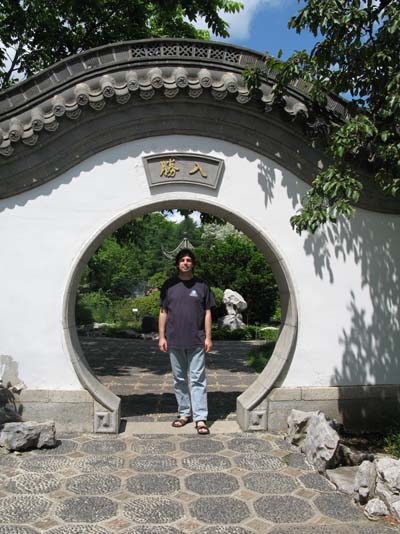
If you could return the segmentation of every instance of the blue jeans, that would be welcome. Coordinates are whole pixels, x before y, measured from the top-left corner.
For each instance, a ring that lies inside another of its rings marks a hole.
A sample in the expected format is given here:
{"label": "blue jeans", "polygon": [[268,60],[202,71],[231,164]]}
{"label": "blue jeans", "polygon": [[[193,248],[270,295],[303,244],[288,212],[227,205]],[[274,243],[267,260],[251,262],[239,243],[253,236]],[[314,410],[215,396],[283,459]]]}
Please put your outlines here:
{"label": "blue jeans", "polygon": [[[174,382],[174,390],[178,405],[178,412],[180,416],[190,417],[193,414],[193,421],[207,420],[208,413],[207,402],[207,388],[205,370],[205,355],[204,346],[184,349],[176,348],[169,348],[171,365]],[[188,373],[189,375],[191,392],[189,392],[188,381]]]}

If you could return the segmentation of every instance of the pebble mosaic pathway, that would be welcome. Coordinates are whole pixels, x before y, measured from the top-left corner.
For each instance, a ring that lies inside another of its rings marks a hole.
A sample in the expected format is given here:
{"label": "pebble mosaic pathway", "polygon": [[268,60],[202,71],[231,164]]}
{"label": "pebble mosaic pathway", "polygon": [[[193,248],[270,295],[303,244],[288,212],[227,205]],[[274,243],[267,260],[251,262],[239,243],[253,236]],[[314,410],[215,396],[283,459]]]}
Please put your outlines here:
{"label": "pebble mosaic pathway", "polygon": [[216,434],[204,438],[193,434],[179,435],[171,428],[171,434],[134,434],[127,432],[118,436],[84,435],[73,434],[60,436],[57,448],[19,453],[0,454],[0,534],[178,534],[182,533],[215,534],[265,533],[270,534],[392,534],[399,530],[383,521],[370,523],[348,496],[338,493],[330,483],[308,466],[303,457],[278,435],[267,433],[250,434],[246,433]]}

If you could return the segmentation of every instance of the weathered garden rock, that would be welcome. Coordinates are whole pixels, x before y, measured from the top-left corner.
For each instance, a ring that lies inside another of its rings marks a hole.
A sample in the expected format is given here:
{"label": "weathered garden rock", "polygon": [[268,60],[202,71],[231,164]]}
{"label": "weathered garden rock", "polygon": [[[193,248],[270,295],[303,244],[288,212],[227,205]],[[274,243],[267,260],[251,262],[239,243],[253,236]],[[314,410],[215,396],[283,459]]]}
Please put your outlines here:
{"label": "weathered garden rock", "polygon": [[218,321],[221,327],[231,330],[244,329],[245,327],[241,313],[243,311],[247,308],[247,303],[240,294],[235,291],[228,289],[224,290],[223,302],[226,307],[227,314]]}
{"label": "weathered garden rock", "polygon": [[385,502],[389,508],[390,510],[392,501],[397,500],[394,496],[389,490],[385,483],[381,480],[379,476],[378,475],[376,482],[375,495]]}
{"label": "weathered garden rock", "polygon": [[290,413],[288,417],[288,439],[293,445],[298,445],[305,439],[307,431],[307,426],[310,419],[312,415],[318,415],[319,412],[316,411],[312,412],[306,412],[294,409]]}
{"label": "weathered garden rock", "polygon": [[339,467],[335,469],[327,469],[325,473],[327,477],[338,489],[340,491],[349,495],[353,495],[354,493],[355,481],[358,469],[358,467],[354,466],[345,466],[343,467]]}
{"label": "weathered garden rock", "polygon": [[397,501],[392,502],[390,508],[391,511],[398,521],[399,519],[400,521],[400,500],[395,500]]}
{"label": "weathered garden rock", "polygon": [[308,461],[315,466],[318,471],[322,473],[327,469],[336,465],[336,454],[339,441],[339,435],[333,428],[322,412],[310,417],[307,426],[307,431],[305,439],[300,445],[302,452],[304,452]]}
{"label": "weathered garden rock", "polygon": [[378,498],[374,498],[369,501],[368,502],[365,507],[364,512],[367,517],[372,520],[376,520],[383,516],[389,515],[389,510],[383,501]]}
{"label": "weathered garden rock", "polygon": [[14,422],[5,424],[0,434],[0,446],[10,450],[22,450],[30,448],[55,447],[56,443],[55,430],[55,425],[54,420],[42,423],[32,422]]}
{"label": "weathered garden rock", "polygon": [[374,455],[369,453],[365,453],[351,449],[351,448],[341,443],[339,443],[337,451],[337,458],[338,464],[345,466],[356,466],[360,465],[363,461],[367,461],[372,462],[374,459]]}
{"label": "weathered garden rock", "polygon": [[376,478],[376,464],[372,462],[367,461],[363,461],[359,467],[356,473],[354,485],[354,499],[361,504],[364,504],[374,497],[375,492]]}
{"label": "weathered garden rock", "polygon": [[400,493],[400,461],[392,458],[386,457],[384,458],[379,458],[376,463],[378,473],[381,479],[386,485],[388,489],[392,494],[399,495]]}
{"label": "weathered garden rock", "polygon": [[23,387],[23,385],[19,385],[15,387],[11,386],[6,388],[1,382],[0,384],[0,425],[3,425],[4,423],[21,421],[21,417],[17,411],[14,394],[15,392],[19,392]]}
{"label": "weathered garden rock", "polygon": [[243,297],[237,292],[230,289],[225,289],[223,297],[223,302],[226,307],[227,315],[234,315],[243,311],[247,308],[247,304]]}
{"label": "weathered garden rock", "polygon": [[380,457],[376,462],[377,473],[378,473],[375,494],[382,499],[396,518],[400,520],[400,461],[389,457]]}
{"label": "weathered garden rock", "polygon": [[17,422],[21,421],[21,417],[16,410],[12,407],[7,406],[4,406],[0,407],[0,425],[11,422]]}

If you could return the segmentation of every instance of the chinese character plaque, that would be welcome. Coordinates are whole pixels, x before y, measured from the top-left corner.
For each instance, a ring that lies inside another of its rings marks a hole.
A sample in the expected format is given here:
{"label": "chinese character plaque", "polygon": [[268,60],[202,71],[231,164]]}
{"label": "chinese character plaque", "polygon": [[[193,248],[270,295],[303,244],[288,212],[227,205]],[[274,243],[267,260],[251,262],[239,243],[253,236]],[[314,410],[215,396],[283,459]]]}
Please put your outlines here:
{"label": "chinese character plaque", "polygon": [[183,154],[179,153],[167,153],[143,157],[143,160],[147,178],[150,187],[178,183],[199,185],[213,189],[217,188],[221,179],[224,169],[224,164],[223,160],[208,156],[187,153]]}

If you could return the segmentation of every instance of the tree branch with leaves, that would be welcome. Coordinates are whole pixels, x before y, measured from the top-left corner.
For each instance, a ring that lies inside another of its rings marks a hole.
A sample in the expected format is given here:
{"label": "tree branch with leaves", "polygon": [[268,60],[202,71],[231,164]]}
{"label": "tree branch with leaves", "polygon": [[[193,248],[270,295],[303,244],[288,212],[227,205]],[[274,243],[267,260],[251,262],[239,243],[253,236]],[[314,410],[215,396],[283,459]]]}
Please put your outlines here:
{"label": "tree branch with leaves", "polygon": [[[267,55],[265,73],[272,75],[274,104],[279,106],[290,84],[300,79],[308,83],[312,110],[317,116],[323,110],[328,94],[343,95],[350,100],[346,105],[347,116],[344,121],[331,121],[325,149],[331,163],[315,177],[311,187],[303,199],[301,208],[291,219],[292,226],[300,233],[304,230],[313,232],[326,222],[336,222],[339,216],[352,217],[368,178],[374,180],[385,194],[398,197],[400,190],[400,3],[396,0],[365,0],[307,0],[304,7],[289,22],[289,27],[300,33],[305,30],[311,31],[318,41],[310,53],[305,50],[297,51],[285,61]],[[249,69],[245,74],[249,86],[255,89],[260,83],[261,75],[257,69]]]}
{"label": "tree branch with leaves", "polygon": [[224,13],[238,12],[243,6],[241,2],[230,0],[161,0],[157,1],[145,0],[86,0],[82,2],[75,0],[58,0],[54,2],[44,2],[40,0],[0,0],[0,91],[20,80],[33,75],[60,60],[88,49],[119,41],[160,37],[209,39],[209,31],[196,29],[194,25],[198,17],[203,17],[211,31],[216,35],[223,37],[229,36],[229,25],[222,17]]}

